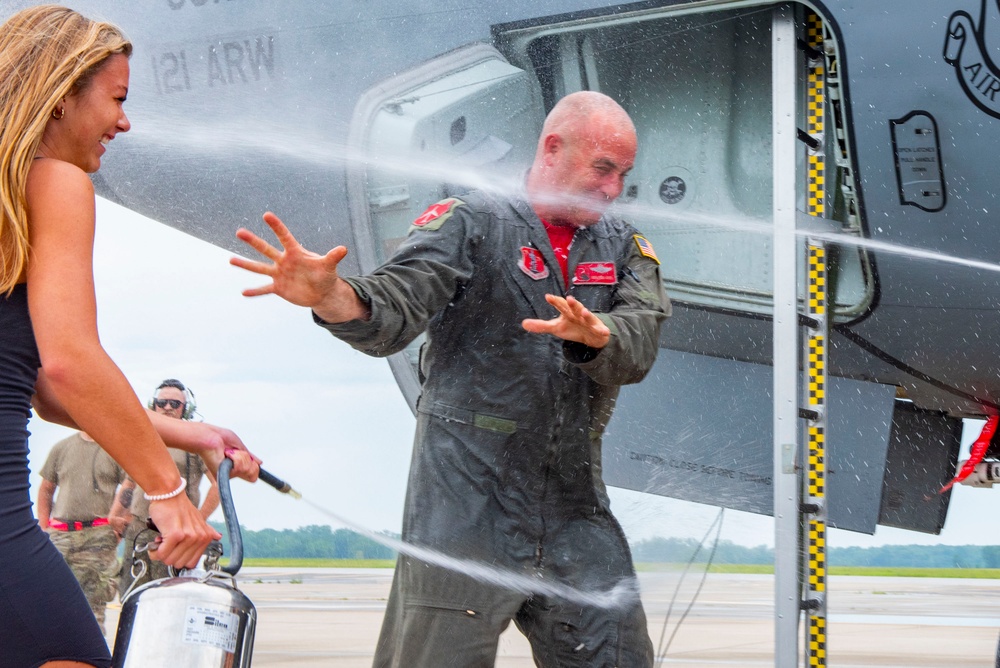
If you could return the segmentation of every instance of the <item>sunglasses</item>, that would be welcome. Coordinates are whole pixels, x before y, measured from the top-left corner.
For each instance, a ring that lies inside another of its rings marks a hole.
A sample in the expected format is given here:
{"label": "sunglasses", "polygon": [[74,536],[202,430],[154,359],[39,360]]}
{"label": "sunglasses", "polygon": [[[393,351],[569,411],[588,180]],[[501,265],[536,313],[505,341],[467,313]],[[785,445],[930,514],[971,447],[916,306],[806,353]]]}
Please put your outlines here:
{"label": "sunglasses", "polygon": [[178,409],[185,405],[184,401],[173,399],[154,399],[153,402],[155,407],[163,409],[168,406],[172,409]]}

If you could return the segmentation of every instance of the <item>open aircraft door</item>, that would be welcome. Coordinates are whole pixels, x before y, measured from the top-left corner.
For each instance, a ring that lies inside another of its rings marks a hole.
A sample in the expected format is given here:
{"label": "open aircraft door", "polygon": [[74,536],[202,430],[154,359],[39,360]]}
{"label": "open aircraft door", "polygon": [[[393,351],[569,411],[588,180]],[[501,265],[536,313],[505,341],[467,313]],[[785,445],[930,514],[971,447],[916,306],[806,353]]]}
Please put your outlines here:
{"label": "open aircraft door", "polygon": [[[492,26],[494,47],[478,43],[449,52],[369,89],[356,106],[348,144],[366,163],[348,174],[351,217],[362,271],[370,271],[387,258],[428,204],[480,185],[514,186],[531,162],[544,114],[563,95],[580,89],[599,90],[619,100],[634,120],[640,138],[636,164],[615,207],[650,238],[662,260],[665,285],[674,303],[674,316],[665,324],[658,361],[644,383],[624,388],[605,438],[603,470],[610,485],[767,514],[772,513],[772,224],[774,183],[786,174],[813,174],[819,155],[826,173],[794,181],[798,231],[853,238],[864,236],[843,90],[838,76],[835,31],[828,31],[825,49],[797,50],[793,76],[775,81],[771,29],[775,7],[754,3],[721,9],[714,3],[684,3],[625,12],[583,12]],[[894,487],[885,462],[910,463],[920,443],[933,441],[949,462],[958,446],[952,419],[942,426],[948,437],[895,423],[895,386],[831,376],[829,384],[828,464],[831,526],[871,533],[883,518],[884,484]],[[852,322],[876,307],[877,271],[867,251],[853,244],[831,246],[829,298],[833,325]],[[773,156],[773,103],[782,97],[794,101],[796,127],[805,135],[791,165],[776,165]],[[419,394],[416,366],[419,340],[389,362],[411,407]],[[886,523],[924,531],[940,531],[946,495],[919,517],[894,517]],[[826,87],[835,88],[818,105],[806,99],[812,61],[827,65]],[[804,42],[809,8],[798,4],[794,21]],[[801,314],[809,298],[801,272],[797,287]],[[947,461],[932,464],[929,479],[946,478]],[[934,491],[905,483],[909,496]],[[805,265],[805,244],[796,243],[799,266]],[[734,352],[726,358],[711,355],[720,348]]]}
{"label": "open aircraft door", "polygon": [[[675,315],[665,324],[657,363],[642,384],[624,387],[604,441],[603,468],[607,484],[759,513],[772,513],[772,352],[774,186],[785,178],[795,189],[798,267],[806,264],[804,237],[808,232],[854,240],[864,235],[843,84],[839,77],[836,29],[818,32],[819,47],[805,47],[820,21],[806,5],[791,5],[796,36],[789,77],[776,79],[772,24],[779,5],[748,3],[674,3],[611,13],[582,13],[493,26],[495,41],[512,62],[536,74],[547,108],[566,93],[583,88],[605,92],[621,102],[633,119],[640,139],[637,159],[618,207],[656,246]],[[895,388],[866,379],[829,378],[828,464],[831,526],[871,533],[882,519],[887,452],[899,453],[899,442],[937,441],[938,433],[908,431],[895,424]],[[877,271],[867,251],[851,243],[831,246],[828,280],[831,321],[835,326],[862,318],[877,305]],[[776,165],[773,137],[776,99],[796,109],[788,130],[801,138],[793,162]],[[924,518],[893,519],[895,525],[934,533],[941,528],[942,507],[936,505]],[[799,312],[804,314],[810,298],[803,272],[798,273]],[[950,427],[943,451],[947,460],[958,446]],[[934,464],[932,477],[947,477],[946,465]],[[933,489],[910,485],[906,491],[913,496]],[[731,351],[731,357],[717,357],[719,349]]]}
{"label": "open aircraft door", "polygon": [[[514,188],[531,162],[545,114],[536,83],[530,74],[508,63],[495,48],[477,43],[448,53],[391,78],[366,92],[357,103],[349,135],[349,149],[364,157],[348,174],[348,198],[361,270],[370,271],[388,258],[406,235],[411,224],[430,204],[479,186],[504,184]],[[418,397],[417,357],[422,336],[388,361],[411,408]]]}

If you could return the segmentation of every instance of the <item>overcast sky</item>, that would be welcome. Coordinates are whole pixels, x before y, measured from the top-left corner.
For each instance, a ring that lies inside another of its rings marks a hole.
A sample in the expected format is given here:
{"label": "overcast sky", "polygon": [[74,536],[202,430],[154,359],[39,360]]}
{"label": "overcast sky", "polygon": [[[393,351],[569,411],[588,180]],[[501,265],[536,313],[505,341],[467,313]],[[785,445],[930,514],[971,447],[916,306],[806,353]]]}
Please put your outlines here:
{"label": "overcast sky", "polygon": [[[368,529],[399,531],[414,421],[385,361],[359,354],[312,323],[309,312],[272,297],[242,298],[241,289],[260,284],[260,278],[228,265],[230,253],[100,199],[95,258],[101,340],[145,403],[163,378],[177,377],[193,388],[203,420],[233,428],[274,474],[285,479],[313,503]],[[983,526],[983,518],[1000,516],[1000,490],[958,487],[953,495],[949,517],[940,537],[879,527],[875,537],[832,529],[829,546],[896,544],[990,544],[996,528]],[[612,507],[632,541],[659,535],[701,539],[716,516],[717,508],[612,488]],[[281,529],[332,522],[329,517],[266,486],[235,481],[233,487],[240,523],[252,529]],[[745,545],[774,544],[772,519],[731,510],[726,515],[722,537]],[[39,471],[52,444],[72,432],[34,418],[31,424],[31,470]],[[967,430],[966,444],[978,434],[978,424]],[[32,475],[33,491],[40,478]]]}

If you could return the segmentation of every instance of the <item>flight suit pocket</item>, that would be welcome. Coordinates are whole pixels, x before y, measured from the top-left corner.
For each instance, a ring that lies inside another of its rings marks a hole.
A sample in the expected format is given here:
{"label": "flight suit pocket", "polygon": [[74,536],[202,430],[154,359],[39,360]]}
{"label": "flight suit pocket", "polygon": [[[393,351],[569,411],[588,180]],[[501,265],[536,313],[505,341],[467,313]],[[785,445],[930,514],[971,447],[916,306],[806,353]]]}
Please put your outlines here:
{"label": "flight suit pocket", "polygon": [[514,434],[517,430],[518,426],[516,421],[497,416],[485,414],[432,401],[429,406],[420,401],[417,411],[446,420],[453,421],[490,431],[506,434]]}

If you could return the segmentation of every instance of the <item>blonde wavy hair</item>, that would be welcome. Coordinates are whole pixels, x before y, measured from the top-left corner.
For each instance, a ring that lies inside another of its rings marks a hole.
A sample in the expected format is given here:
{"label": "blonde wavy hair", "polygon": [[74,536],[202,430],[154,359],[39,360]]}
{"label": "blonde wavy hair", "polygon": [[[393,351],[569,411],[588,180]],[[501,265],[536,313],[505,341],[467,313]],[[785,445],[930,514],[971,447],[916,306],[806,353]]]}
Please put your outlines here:
{"label": "blonde wavy hair", "polygon": [[0,294],[9,294],[24,271],[28,262],[29,244],[25,193],[27,176],[48,122],[61,99],[84,90],[107,59],[114,54],[131,55],[132,45],[119,28],[108,23],[93,21],[68,8],[56,5],[41,5],[21,11],[9,18],[0,28]]}

